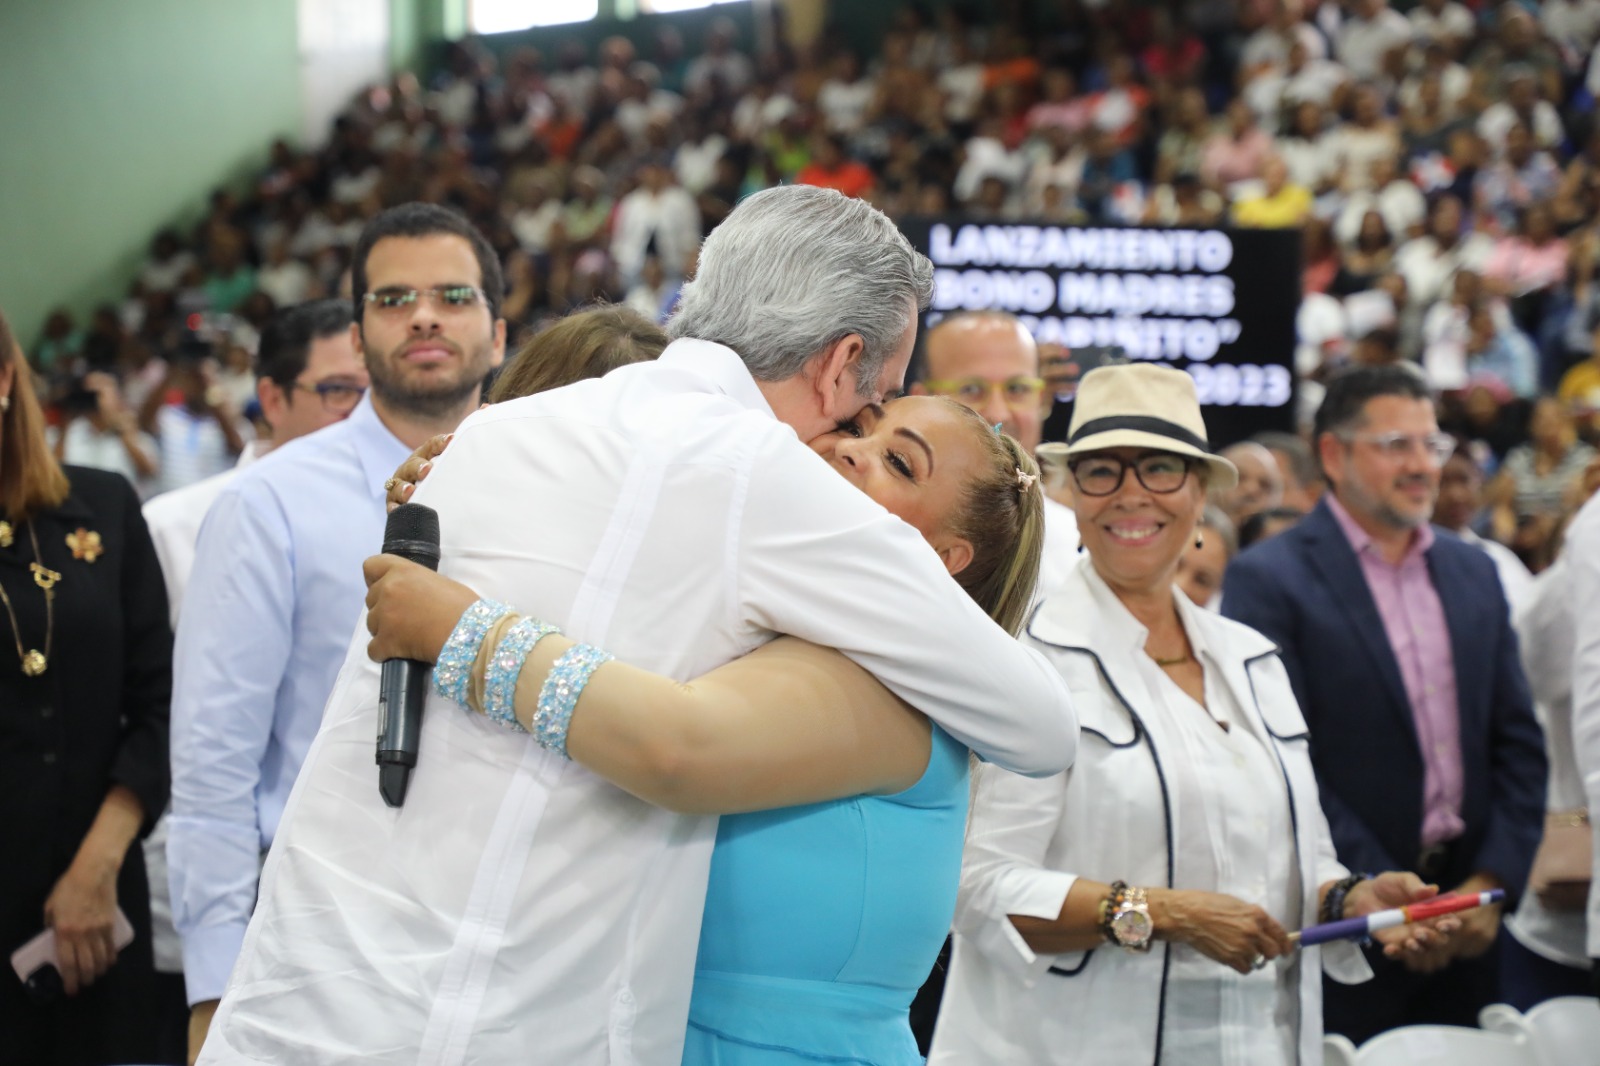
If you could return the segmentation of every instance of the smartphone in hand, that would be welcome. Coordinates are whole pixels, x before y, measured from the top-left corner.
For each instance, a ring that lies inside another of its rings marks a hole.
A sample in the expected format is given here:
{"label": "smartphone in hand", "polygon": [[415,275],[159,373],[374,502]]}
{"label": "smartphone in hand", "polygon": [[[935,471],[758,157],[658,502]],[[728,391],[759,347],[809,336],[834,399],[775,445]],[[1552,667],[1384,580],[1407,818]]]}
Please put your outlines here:
{"label": "smartphone in hand", "polygon": [[[63,992],[54,929],[46,929],[11,954],[12,968],[36,1001],[48,1001],[57,997]],[[134,940],[134,929],[126,916],[118,907],[113,924],[113,947],[119,952]]]}

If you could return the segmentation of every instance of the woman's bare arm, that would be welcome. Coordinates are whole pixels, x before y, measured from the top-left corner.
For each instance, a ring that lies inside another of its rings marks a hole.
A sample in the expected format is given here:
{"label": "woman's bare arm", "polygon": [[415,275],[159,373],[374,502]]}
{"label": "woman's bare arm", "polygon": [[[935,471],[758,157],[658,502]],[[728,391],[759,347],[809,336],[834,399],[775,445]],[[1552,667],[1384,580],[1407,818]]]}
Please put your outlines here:
{"label": "woman's bare arm", "polygon": [[[782,807],[859,795],[892,793],[912,786],[925,771],[932,746],[929,722],[841,653],[785,636],[692,681],[681,683],[613,660],[594,672],[577,703],[568,729],[567,754],[581,764],[648,802],[685,813],[729,813]],[[398,657],[434,662],[457,619],[479,597],[468,587],[391,555],[367,561],[369,654],[379,660]],[[575,642],[556,634],[536,643],[521,672],[513,704],[522,725],[531,727],[540,690],[555,660]],[[485,668],[499,637],[513,620],[507,618],[491,631],[473,668],[473,704],[478,705]]]}

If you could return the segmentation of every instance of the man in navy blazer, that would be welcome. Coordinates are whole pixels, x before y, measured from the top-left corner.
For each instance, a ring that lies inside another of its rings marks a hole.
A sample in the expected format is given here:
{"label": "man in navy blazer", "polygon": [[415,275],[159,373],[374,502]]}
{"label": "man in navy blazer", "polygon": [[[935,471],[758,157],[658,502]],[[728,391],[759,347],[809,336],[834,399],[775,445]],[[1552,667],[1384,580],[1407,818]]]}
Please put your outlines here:
{"label": "man in navy blazer", "polygon": [[[1332,381],[1315,421],[1315,448],[1332,490],[1298,526],[1240,555],[1226,571],[1222,612],[1254,627],[1277,643],[1308,723],[1322,800],[1340,860],[1353,870],[1409,869],[1446,891],[1504,888],[1512,898],[1522,891],[1543,829],[1546,773],[1543,743],[1495,567],[1484,551],[1428,524],[1451,439],[1439,432],[1428,387],[1408,366],[1354,368]],[[1401,964],[1373,957],[1376,980],[1359,986],[1325,982],[1326,1028],[1358,1040],[1401,1024],[1475,1024],[1477,1011],[1499,994],[1494,947],[1501,907],[1465,912],[1461,929],[1427,957]]]}

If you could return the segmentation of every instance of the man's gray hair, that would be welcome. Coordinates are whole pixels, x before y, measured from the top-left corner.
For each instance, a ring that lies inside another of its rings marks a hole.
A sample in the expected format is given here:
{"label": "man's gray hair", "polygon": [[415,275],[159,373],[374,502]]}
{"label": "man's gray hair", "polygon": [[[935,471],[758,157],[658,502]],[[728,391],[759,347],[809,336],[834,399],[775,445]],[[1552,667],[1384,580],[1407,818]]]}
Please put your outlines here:
{"label": "man's gray hair", "polygon": [[859,334],[865,342],[856,384],[861,395],[871,397],[880,371],[918,315],[931,302],[933,269],[929,258],[916,251],[888,217],[867,203],[824,188],[785,185],[745,198],[703,243],[695,278],[684,286],[679,309],[665,327],[672,338],[693,338],[724,344],[739,354],[756,380],[781,381],[798,375],[808,360],[850,334]]}

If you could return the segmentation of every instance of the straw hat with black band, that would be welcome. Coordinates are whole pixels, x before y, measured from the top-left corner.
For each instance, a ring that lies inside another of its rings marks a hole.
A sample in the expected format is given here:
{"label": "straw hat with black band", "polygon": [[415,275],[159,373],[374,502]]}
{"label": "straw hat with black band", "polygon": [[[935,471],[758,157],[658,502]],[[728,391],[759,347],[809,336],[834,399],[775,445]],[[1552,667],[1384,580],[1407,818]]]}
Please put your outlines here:
{"label": "straw hat with black band", "polygon": [[1067,442],[1040,445],[1041,458],[1063,462],[1089,453],[1118,448],[1139,448],[1166,452],[1200,460],[1210,468],[1209,489],[1226,489],[1238,484],[1238,471],[1230,461],[1211,452],[1192,376],[1169,366],[1147,363],[1101,366],[1084,375],[1079,383]]}

